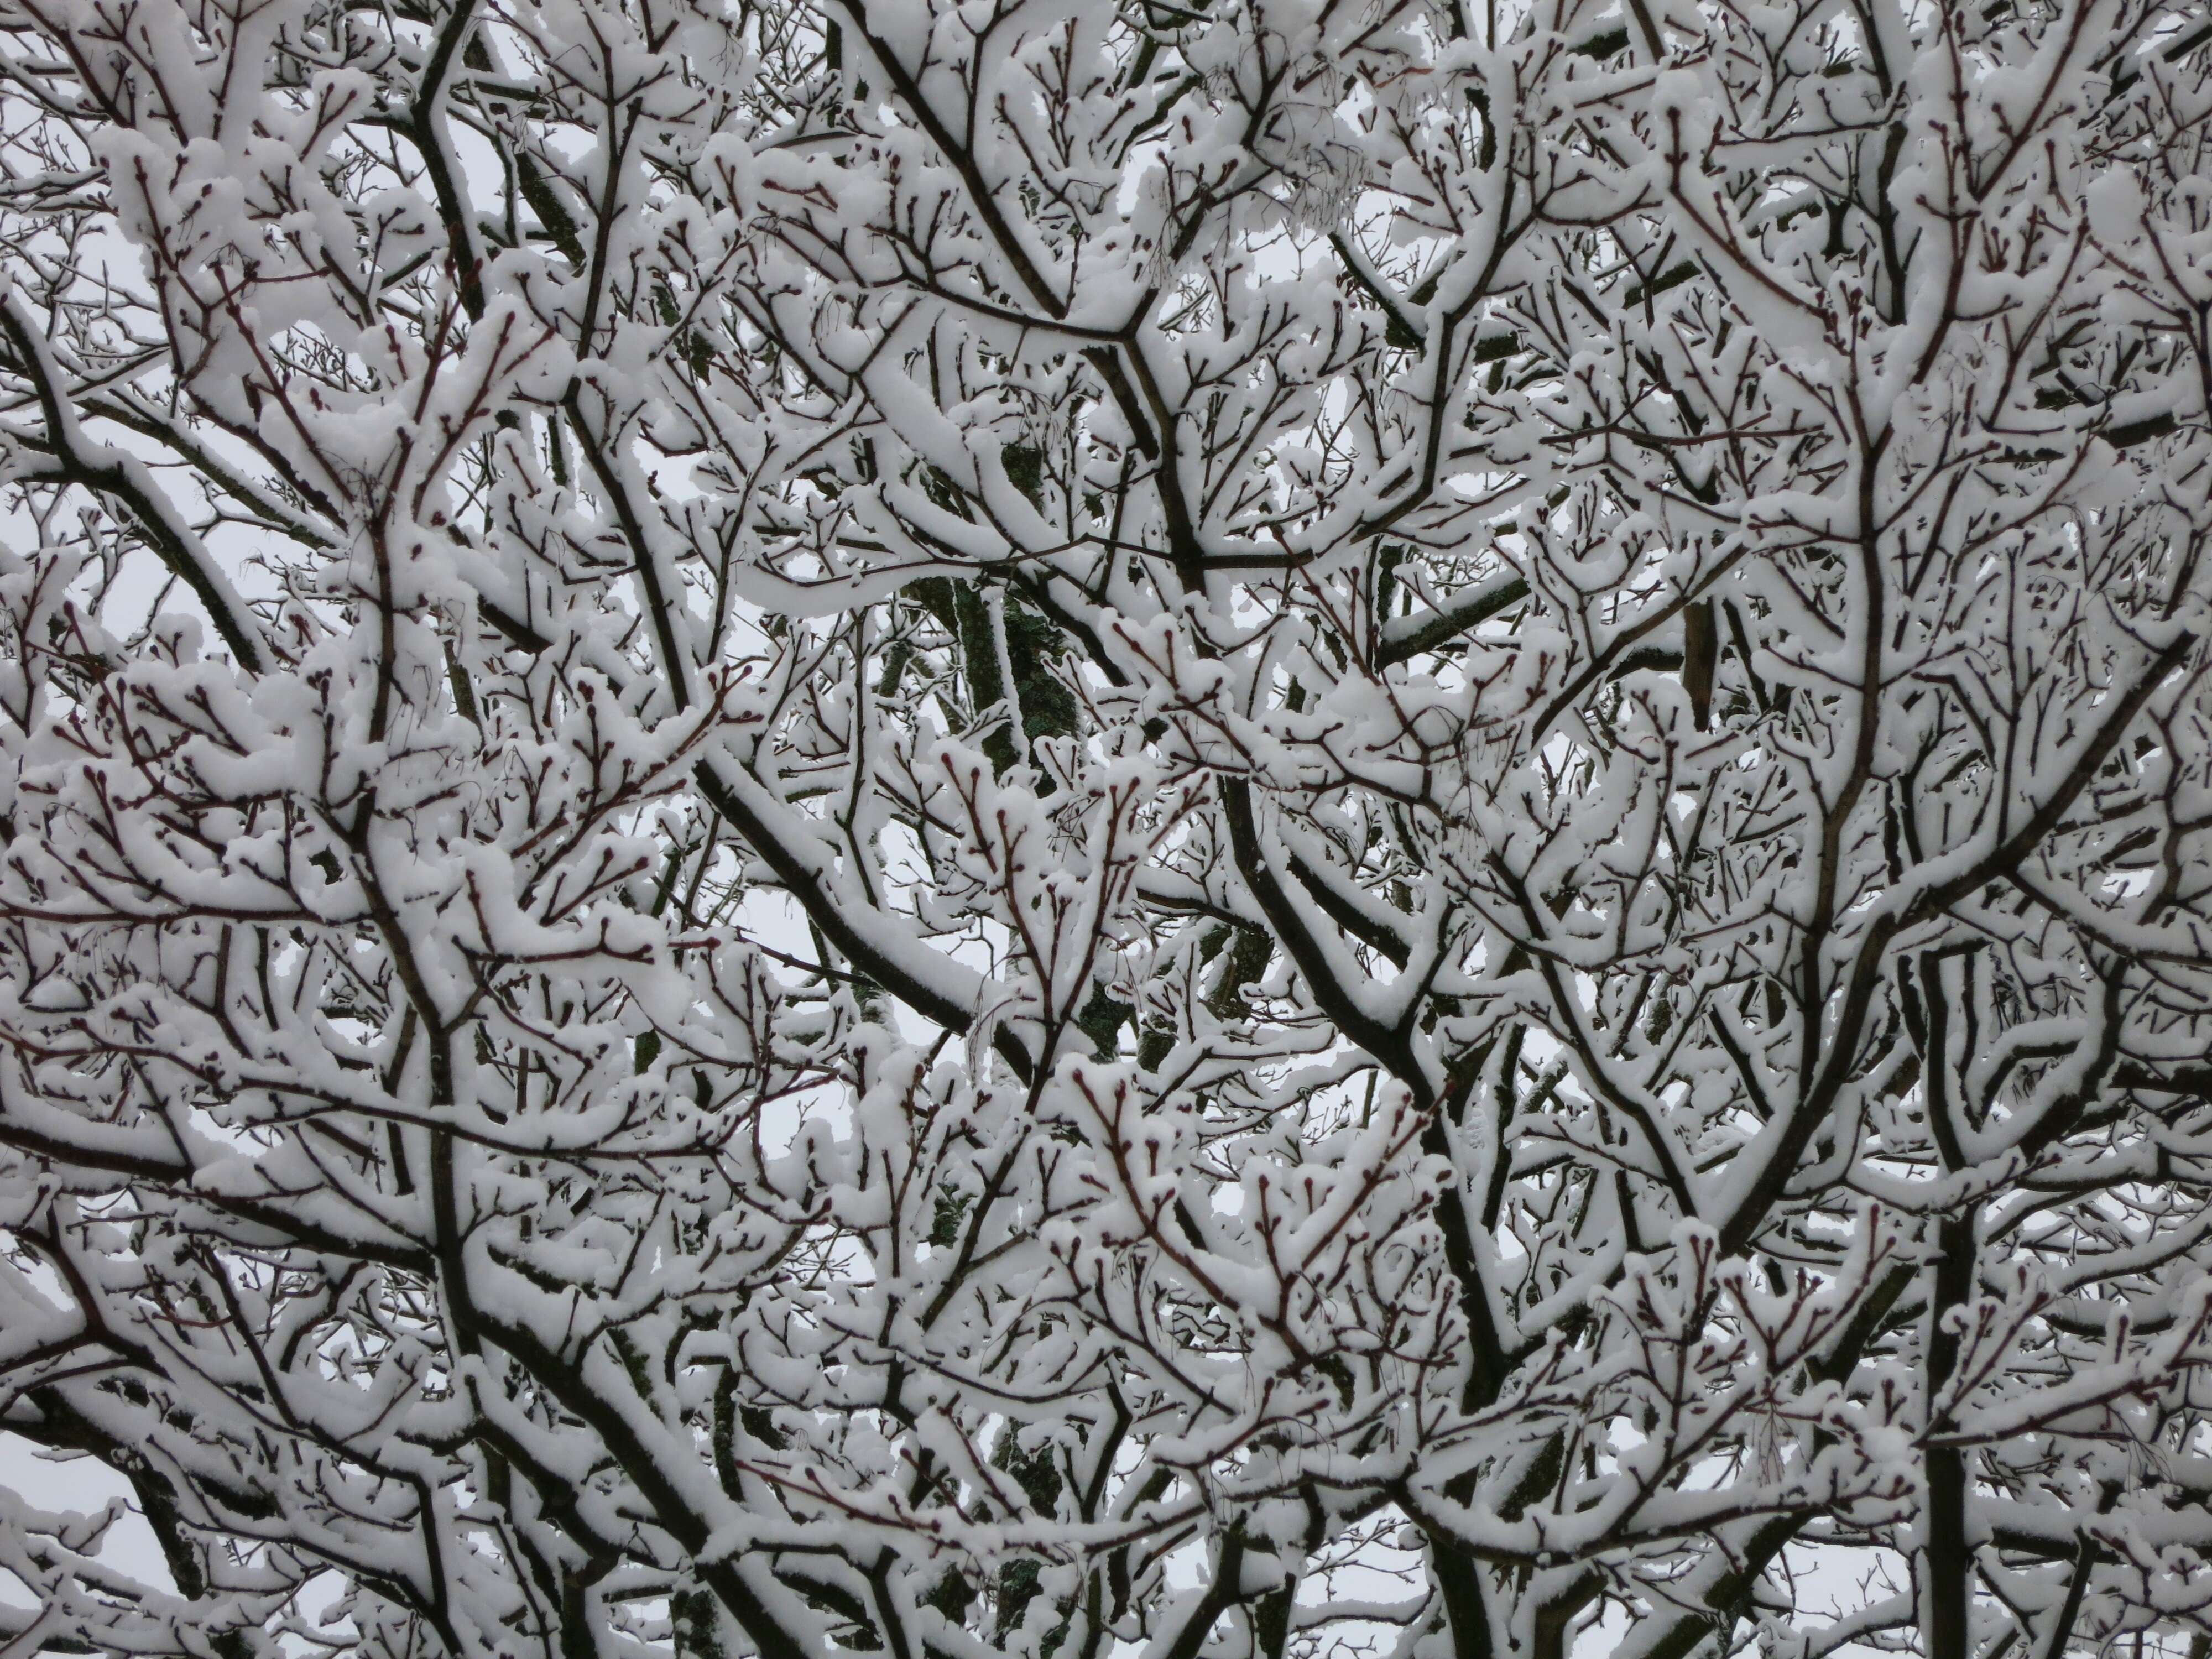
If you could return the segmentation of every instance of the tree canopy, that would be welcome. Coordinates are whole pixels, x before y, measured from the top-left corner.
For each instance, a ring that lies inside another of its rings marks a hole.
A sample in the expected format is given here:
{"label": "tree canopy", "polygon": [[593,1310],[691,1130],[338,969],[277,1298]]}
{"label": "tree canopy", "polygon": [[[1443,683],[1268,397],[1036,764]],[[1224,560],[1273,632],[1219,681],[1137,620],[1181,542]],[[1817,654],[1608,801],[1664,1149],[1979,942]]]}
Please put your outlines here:
{"label": "tree canopy", "polygon": [[4,1651],[350,1659],[1349,1659],[1917,1651],[1930,1659],[2212,1650],[2212,9],[2189,0],[0,0],[0,1432],[126,1480],[161,1558],[134,1562],[67,1485],[0,1494]]}

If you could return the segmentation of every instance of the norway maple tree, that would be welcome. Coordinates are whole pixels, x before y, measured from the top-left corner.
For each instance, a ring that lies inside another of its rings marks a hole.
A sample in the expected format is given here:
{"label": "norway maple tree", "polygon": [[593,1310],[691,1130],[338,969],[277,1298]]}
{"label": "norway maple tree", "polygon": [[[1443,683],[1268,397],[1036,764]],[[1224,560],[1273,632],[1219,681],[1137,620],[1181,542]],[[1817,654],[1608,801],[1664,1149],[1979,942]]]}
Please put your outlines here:
{"label": "norway maple tree", "polygon": [[2212,1626],[2212,747],[2206,537],[2212,526],[2212,12],[2189,0],[0,0],[0,1431],[125,1479],[158,1549],[140,1560],[54,1476],[0,1498],[1,1631],[12,1654],[1156,1659],[1917,1650],[1934,1659],[2185,1648]]}

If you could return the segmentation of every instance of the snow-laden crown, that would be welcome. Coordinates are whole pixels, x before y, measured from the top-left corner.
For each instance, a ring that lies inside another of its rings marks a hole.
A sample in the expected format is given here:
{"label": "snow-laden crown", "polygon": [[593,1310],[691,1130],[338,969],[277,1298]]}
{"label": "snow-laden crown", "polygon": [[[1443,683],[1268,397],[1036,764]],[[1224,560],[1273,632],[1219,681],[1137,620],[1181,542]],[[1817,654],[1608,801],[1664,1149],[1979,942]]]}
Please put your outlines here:
{"label": "snow-laden crown", "polygon": [[2207,1627],[2212,1048],[2212,15],[2197,0],[0,0],[0,1447],[92,1455],[139,1517],[60,1474],[0,1499],[0,1636],[15,1653],[963,1659],[1813,1655],[1847,1643],[2027,1658]]}

